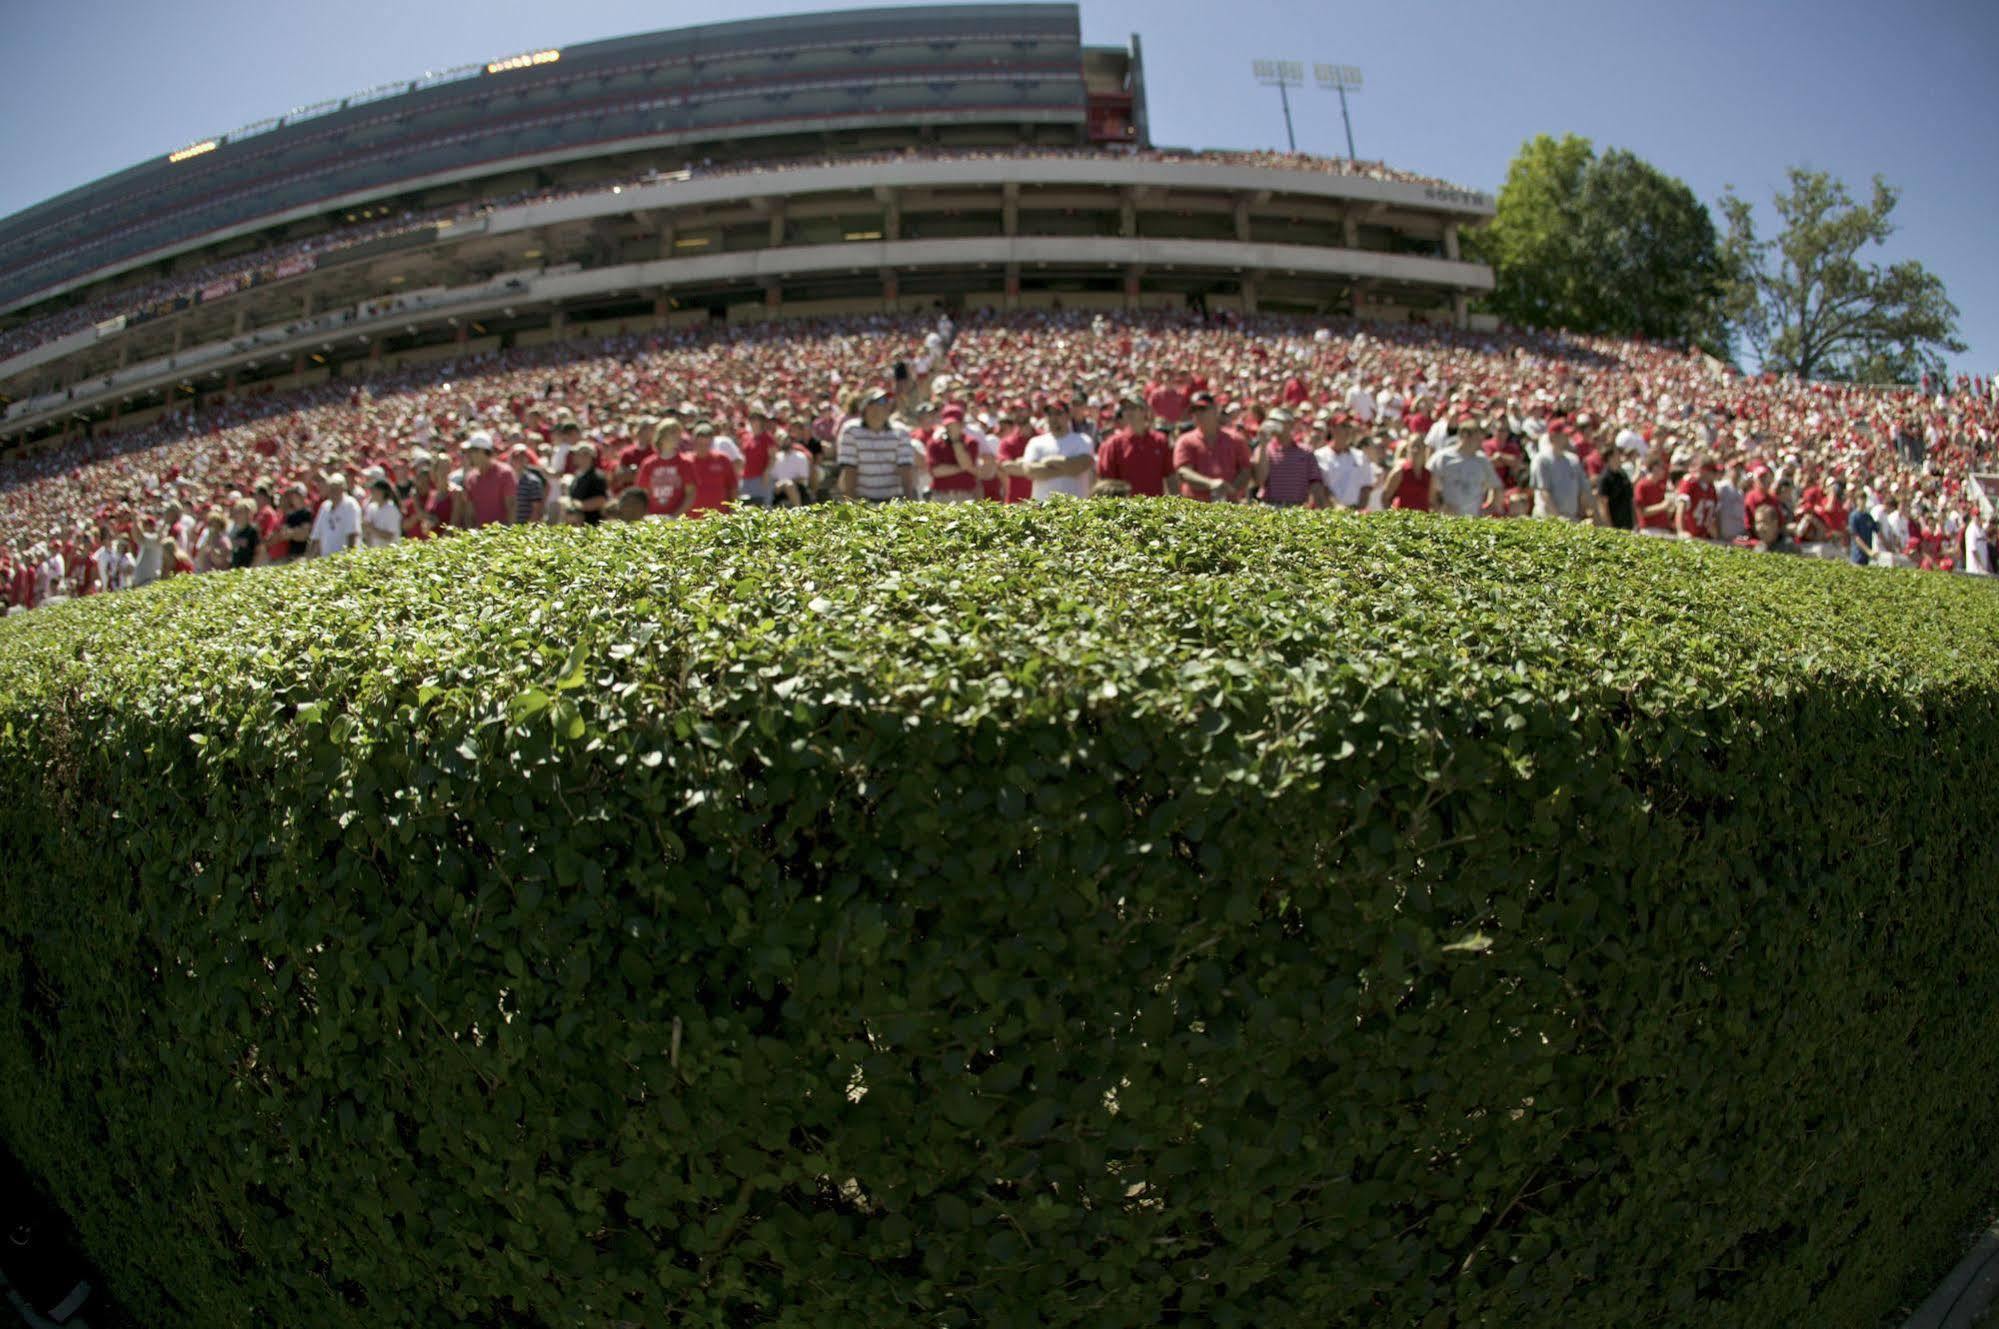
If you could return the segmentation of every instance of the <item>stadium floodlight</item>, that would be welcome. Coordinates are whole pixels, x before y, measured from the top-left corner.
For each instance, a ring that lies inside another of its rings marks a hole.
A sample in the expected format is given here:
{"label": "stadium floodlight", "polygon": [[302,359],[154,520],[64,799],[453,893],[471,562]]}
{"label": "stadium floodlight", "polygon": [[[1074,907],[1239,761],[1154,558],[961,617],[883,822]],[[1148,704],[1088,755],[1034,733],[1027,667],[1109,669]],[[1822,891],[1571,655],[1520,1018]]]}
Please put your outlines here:
{"label": "stadium floodlight", "polygon": [[485,71],[488,75],[552,63],[560,59],[560,49],[546,49],[540,51],[525,53],[488,63],[485,67]]}
{"label": "stadium floodlight", "polygon": [[218,146],[218,140],[210,139],[189,146],[169,154],[168,159],[170,163],[176,163],[214,151]]}
{"label": "stadium floodlight", "polygon": [[1336,90],[1339,95],[1350,161],[1356,157],[1347,100],[1347,91],[1360,91],[1363,85],[1361,70],[1353,66],[1317,64],[1315,68],[1315,77],[1321,88]]}
{"label": "stadium floodlight", "polygon": [[1302,86],[1304,81],[1304,68],[1302,62],[1281,60],[1252,60],[1253,75],[1260,85],[1278,87],[1285,120],[1289,149],[1293,154],[1297,151],[1288,98],[1288,87]]}

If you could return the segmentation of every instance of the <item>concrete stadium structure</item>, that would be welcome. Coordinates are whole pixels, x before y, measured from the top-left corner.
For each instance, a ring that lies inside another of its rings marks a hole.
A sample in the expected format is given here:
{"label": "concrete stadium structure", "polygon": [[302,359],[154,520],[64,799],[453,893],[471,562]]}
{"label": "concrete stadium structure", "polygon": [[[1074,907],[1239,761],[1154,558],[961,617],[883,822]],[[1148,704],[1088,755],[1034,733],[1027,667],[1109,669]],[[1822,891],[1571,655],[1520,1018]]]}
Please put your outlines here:
{"label": "concrete stadium structure", "polygon": [[268,265],[81,326],[0,357],[0,443],[59,438],[104,422],[132,423],[258,386],[293,386],[564,337],[762,318],[921,308],[1184,307],[1466,321],[1466,300],[1491,288],[1490,269],[1460,258],[1459,230],[1491,217],[1490,198],[1446,186],[1312,168],[1311,162],[1154,150],[1148,129],[1141,49],[1084,47],[1076,6],[1032,4],[870,10],[725,24],[524,54],[312,107],[177,151],[0,221],[0,335],[160,289],[274,255]]}

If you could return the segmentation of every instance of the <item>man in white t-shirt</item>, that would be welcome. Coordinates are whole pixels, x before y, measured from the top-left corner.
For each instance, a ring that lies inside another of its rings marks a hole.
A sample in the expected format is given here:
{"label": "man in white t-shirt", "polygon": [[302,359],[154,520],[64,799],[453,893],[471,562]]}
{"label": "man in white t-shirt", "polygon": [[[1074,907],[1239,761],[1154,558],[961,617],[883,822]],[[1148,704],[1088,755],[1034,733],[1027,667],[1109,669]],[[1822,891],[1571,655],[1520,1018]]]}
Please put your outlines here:
{"label": "man in white t-shirt", "polygon": [[812,489],[813,459],[802,443],[802,439],[786,435],[772,452],[766,474],[771,486],[773,506],[800,506],[809,501]]}
{"label": "man in white t-shirt", "polygon": [[1964,567],[1966,572],[1978,575],[1992,575],[1989,541],[1984,527],[1975,517],[1966,522],[1964,529]]}
{"label": "man in white t-shirt", "polygon": [[1002,465],[1004,473],[1022,476],[1032,481],[1032,499],[1044,500],[1058,494],[1080,498],[1088,497],[1095,461],[1094,452],[1087,438],[1074,430],[1071,413],[1066,402],[1056,400],[1047,407],[1047,431],[1029,441],[1020,460]]}
{"label": "man in white t-shirt", "polygon": [[328,497],[321,503],[310,534],[310,546],[314,555],[322,557],[358,547],[361,534],[362,516],[359,504],[348,492],[346,478],[336,473],[328,476],[326,486]]}
{"label": "man in white t-shirt", "polygon": [[1351,425],[1333,424],[1327,443],[1316,449],[1322,480],[1335,505],[1344,508],[1358,508],[1364,503],[1374,478],[1372,466],[1351,441]]}
{"label": "man in white t-shirt", "polygon": [[1372,424],[1377,414],[1376,400],[1372,392],[1363,385],[1357,383],[1347,394],[1345,401],[1346,408],[1363,426]]}

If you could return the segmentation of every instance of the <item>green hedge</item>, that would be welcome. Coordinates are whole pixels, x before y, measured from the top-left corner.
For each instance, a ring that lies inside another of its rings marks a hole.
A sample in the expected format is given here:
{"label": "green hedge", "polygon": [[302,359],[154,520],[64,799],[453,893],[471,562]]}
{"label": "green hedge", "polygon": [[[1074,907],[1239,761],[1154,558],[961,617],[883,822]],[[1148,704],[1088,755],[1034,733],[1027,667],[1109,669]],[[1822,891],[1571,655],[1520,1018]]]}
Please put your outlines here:
{"label": "green hedge", "polygon": [[1954,1257],[1967,1220],[1992,1193],[1999,1122],[1999,939],[1985,839],[1999,822],[1999,603],[1984,585],[1511,523],[1100,503],[833,511],[585,531],[505,531],[282,570],[187,579],[0,624],[0,1134],[70,1209],[119,1292],[147,1326],[649,1325],[1874,1326]]}

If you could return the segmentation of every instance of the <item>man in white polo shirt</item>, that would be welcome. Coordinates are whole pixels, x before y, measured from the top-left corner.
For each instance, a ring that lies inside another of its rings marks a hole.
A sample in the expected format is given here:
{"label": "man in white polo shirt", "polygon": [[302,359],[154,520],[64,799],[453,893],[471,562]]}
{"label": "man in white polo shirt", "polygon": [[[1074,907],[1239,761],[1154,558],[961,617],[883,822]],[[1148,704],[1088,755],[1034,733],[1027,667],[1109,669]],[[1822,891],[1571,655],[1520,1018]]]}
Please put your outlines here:
{"label": "man in white polo shirt", "polygon": [[1000,469],[1007,474],[1023,476],[1032,481],[1032,499],[1044,500],[1058,494],[1080,498],[1088,497],[1095,461],[1094,450],[1089,440],[1074,429],[1068,403],[1057,400],[1047,407],[1047,431],[1029,441],[1020,460],[1003,464]]}

